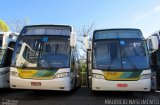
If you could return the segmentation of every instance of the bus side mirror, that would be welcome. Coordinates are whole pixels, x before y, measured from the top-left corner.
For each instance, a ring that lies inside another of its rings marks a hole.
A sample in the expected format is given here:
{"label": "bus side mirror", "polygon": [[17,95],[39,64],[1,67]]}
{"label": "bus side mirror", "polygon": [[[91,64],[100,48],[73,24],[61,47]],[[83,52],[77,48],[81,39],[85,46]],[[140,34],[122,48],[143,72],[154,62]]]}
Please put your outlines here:
{"label": "bus side mirror", "polygon": [[76,45],[76,33],[74,32],[71,33],[70,41],[70,45],[71,47],[75,47]]}
{"label": "bus side mirror", "polygon": [[88,50],[92,48],[90,48],[90,44],[89,37],[88,36],[85,36],[84,39],[85,48]]}
{"label": "bus side mirror", "polygon": [[158,49],[159,42],[158,37],[155,36],[151,36],[151,37],[147,39],[147,42],[148,48],[151,53],[157,51],[155,50],[159,50]]}

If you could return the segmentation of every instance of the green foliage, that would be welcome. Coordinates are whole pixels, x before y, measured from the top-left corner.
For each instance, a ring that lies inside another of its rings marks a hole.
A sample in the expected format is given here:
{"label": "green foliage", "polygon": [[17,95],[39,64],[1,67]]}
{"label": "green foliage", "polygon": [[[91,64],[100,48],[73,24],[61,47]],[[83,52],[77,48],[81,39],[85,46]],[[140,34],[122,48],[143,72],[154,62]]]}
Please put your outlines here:
{"label": "green foliage", "polygon": [[82,63],[81,68],[80,66],[81,71],[80,69],[81,72],[86,72],[87,66],[86,64]]}
{"label": "green foliage", "polygon": [[87,64],[85,63],[81,63],[80,70],[81,84],[82,86],[86,86],[87,84],[87,80],[86,82],[87,78]]}
{"label": "green foliage", "polygon": [[4,21],[0,19],[0,31],[5,32],[9,31],[9,27],[8,26]]}

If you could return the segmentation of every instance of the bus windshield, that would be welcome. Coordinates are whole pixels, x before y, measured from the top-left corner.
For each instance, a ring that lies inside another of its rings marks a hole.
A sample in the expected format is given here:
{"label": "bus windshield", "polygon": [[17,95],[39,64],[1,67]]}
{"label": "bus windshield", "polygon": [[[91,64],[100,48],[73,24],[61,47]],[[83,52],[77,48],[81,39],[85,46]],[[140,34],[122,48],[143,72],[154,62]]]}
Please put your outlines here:
{"label": "bus windshield", "polygon": [[[56,38],[53,36],[45,36],[45,41],[41,41],[44,40],[44,36],[31,36],[33,37],[28,36],[24,36],[17,42],[16,49],[17,53],[16,53],[15,66],[22,68],[32,67],[45,68],[56,68],[69,67],[70,48],[69,44],[69,40],[66,38]],[[25,42],[25,46],[24,48],[24,44]]]}
{"label": "bus windshield", "polygon": [[41,53],[40,54],[41,56],[39,62],[42,67],[59,67],[57,68],[64,67],[69,67],[69,61],[70,53],[70,49],[69,40],[59,39],[55,40],[54,38],[49,38],[49,41],[43,44]]}
{"label": "bus windshield", "polygon": [[126,39],[122,40],[115,40],[110,41],[106,40],[100,41],[95,41],[93,44],[93,68],[97,69],[112,70],[121,70],[121,69],[126,70],[135,69],[133,70],[141,69],[145,69],[149,68],[149,63],[147,50],[146,46],[145,41],[141,40],[137,40],[131,39],[128,40]]}

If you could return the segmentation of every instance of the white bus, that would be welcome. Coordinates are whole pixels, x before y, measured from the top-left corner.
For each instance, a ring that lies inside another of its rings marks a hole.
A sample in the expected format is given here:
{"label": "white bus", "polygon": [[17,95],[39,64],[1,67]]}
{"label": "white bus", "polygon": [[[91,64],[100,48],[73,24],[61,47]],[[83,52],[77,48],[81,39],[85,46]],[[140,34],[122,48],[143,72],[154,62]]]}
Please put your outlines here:
{"label": "white bus", "polygon": [[[151,62],[152,72],[153,77],[152,81],[153,79],[152,84],[152,88],[155,90],[160,90],[160,31],[156,31],[158,32],[155,32],[148,37],[147,40],[149,49],[153,49],[152,41],[157,42],[158,42],[157,45],[157,50],[151,52],[150,55],[151,60],[152,64]],[[157,40],[159,41],[154,41]]]}
{"label": "white bus", "polygon": [[77,86],[79,85],[79,78],[78,63],[79,65],[78,59],[78,55],[76,45],[76,36],[74,32],[72,32],[72,30],[71,26],[63,25],[32,25],[28,26],[25,26],[20,33],[19,37],[17,41],[13,55],[11,68],[10,79],[10,87],[12,88],[23,89],[33,89],[48,90],[52,90],[69,91],[73,89]]}
{"label": "white bus", "polygon": [[[142,32],[138,29],[127,29],[123,28],[121,29],[109,29],[95,30],[93,33],[91,53],[91,60],[89,66],[89,70],[91,77],[91,87],[93,91],[150,91],[151,83],[151,72],[149,60],[149,55],[146,42],[143,37]],[[88,46],[88,42],[85,42],[86,46]]]}
{"label": "white bus", "polygon": [[13,49],[18,36],[18,33],[8,32],[0,32],[0,88],[9,88],[9,73],[11,61]]}

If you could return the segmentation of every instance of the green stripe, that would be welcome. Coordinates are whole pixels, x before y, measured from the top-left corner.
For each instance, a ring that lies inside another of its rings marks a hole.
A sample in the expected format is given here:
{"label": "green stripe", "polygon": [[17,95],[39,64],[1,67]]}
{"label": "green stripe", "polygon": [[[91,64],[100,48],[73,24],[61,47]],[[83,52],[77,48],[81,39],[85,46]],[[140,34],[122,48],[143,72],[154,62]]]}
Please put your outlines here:
{"label": "green stripe", "polygon": [[57,71],[58,70],[54,71],[56,70],[40,70],[32,77],[49,77],[54,75]]}
{"label": "green stripe", "polygon": [[137,71],[135,72],[123,72],[123,74],[118,78],[138,78],[140,75],[142,71]]}

